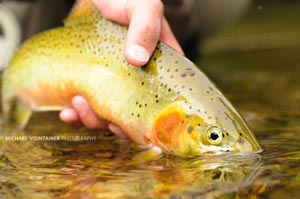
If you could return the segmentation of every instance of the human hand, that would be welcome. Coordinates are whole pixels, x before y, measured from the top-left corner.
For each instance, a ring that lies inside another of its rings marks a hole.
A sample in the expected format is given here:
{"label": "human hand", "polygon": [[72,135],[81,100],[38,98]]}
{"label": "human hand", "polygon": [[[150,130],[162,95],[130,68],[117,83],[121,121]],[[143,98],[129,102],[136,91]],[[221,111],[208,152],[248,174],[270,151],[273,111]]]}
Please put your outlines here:
{"label": "human hand", "polygon": [[90,129],[105,130],[109,130],[119,137],[124,140],[128,139],[127,138],[126,134],[117,126],[109,122],[98,117],[89,106],[88,102],[81,96],[78,95],[74,97],[73,98],[71,102],[71,108],[65,108],[61,111],[59,115],[61,120],[67,123],[71,124],[76,127],[79,127],[83,125],[88,128]]}
{"label": "human hand", "polygon": [[[183,54],[183,52],[174,35],[167,21],[164,16],[163,9],[163,3],[159,0],[93,0],[93,1],[104,17],[117,23],[129,26],[124,51],[124,56],[129,63],[136,66],[142,66],[146,64],[154,50],[156,45],[159,40],[167,44]],[[93,112],[84,98],[80,96],[75,96],[71,101],[72,108],[66,108],[60,112],[60,117],[62,121],[78,126],[83,125],[91,129],[107,130],[108,129],[117,135],[122,138],[127,138],[126,137],[122,130],[115,125],[101,119]]]}
{"label": "human hand", "polygon": [[158,41],[159,40],[167,44],[183,54],[183,52],[172,31],[164,15],[163,3],[159,0],[93,0],[93,1],[100,11],[102,15],[108,19],[121,24],[129,26],[124,52],[125,57],[128,62],[136,66],[142,66],[147,63]]}

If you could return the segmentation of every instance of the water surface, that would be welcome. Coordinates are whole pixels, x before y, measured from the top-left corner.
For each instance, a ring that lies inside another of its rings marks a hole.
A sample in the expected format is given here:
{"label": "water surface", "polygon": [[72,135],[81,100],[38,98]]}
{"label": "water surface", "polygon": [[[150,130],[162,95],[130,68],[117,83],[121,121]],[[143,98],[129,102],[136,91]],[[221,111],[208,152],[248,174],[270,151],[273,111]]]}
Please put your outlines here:
{"label": "water surface", "polygon": [[[264,153],[248,156],[232,156],[200,157],[192,159],[182,159],[170,156],[165,156],[149,161],[141,161],[134,159],[143,149],[137,148],[134,144],[119,140],[110,134],[91,131],[74,129],[59,121],[56,114],[35,114],[28,127],[22,132],[13,127],[1,127],[0,146],[0,198],[81,198],[169,198],[173,199],[206,198],[270,198],[274,199],[291,198],[297,198],[300,193],[300,63],[300,48],[297,44],[298,38],[291,38],[281,46],[278,42],[275,47],[268,44],[244,47],[262,38],[253,33],[264,32],[265,24],[269,24],[267,30],[276,30],[276,23],[287,26],[282,30],[299,33],[295,22],[296,12],[278,16],[278,7],[269,13],[275,13],[270,20],[268,13],[268,7],[259,7],[234,28],[229,30],[218,37],[208,46],[200,63],[201,68],[215,81],[245,118],[253,129],[264,149]],[[246,34],[253,42],[244,42],[240,40],[243,45],[237,44],[233,47],[228,44],[232,36]],[[30,136],[40,137],[45,135],[69,138],[74,140],[38,141],[30,141]],[[88,136],[94,140],[75,141],[72,136]],[[223,40],[222,47],[216,48],[223,50],[215,51],[213,42]],[[267,19],[258,25],[253,22],[258,19]],[[251,27],[261,27],[260,31],[252,31]],[[263,13],[255,13],[261,10],[267,10]],[[298,34],[283,34],[283,36]],[[283,23],[284,19],[290,23]],[[275,31],[277,39],[279,33]],[[295,43],[289,41],[294,39]]]}

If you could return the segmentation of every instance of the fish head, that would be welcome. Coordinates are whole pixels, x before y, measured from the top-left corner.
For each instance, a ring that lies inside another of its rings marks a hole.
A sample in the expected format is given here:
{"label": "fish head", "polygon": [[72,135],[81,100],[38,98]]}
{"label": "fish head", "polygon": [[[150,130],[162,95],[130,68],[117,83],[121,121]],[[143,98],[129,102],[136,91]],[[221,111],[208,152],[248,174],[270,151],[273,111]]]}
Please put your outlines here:
{"label": "fish head", "polygon": [[[160,113],[156,120],[154,127],[155,135],[155,143],[169,153],[184,157],[193,157],[203,155],[218,155],[231,152],[243,154],[258,153],[262,151],[262,150],[250,128],[236,111],[232,111],[232,107],[225,107],[222,104],[218,106],[219,110],[225,108],[222,114],[218,111],[212,111],[208,117],[207,114],[200,114],[189,110],[189,104],[185,103],[177,103],[168,107]],[[230,110],[225,110],[226,108],[230,108]]]}

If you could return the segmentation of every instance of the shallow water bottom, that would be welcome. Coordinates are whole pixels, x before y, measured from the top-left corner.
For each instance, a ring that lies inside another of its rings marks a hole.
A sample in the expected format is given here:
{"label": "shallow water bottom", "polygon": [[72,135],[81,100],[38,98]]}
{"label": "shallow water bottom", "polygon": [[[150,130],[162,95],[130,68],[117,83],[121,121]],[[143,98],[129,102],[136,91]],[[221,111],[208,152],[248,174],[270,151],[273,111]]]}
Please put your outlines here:
{"label": "shallow water bottom", "polygon": [[[183,159],[170,156],[166,156],[150,161],[142,161],[131,159],[142,150],[131,143],[118,140],[112,134],[73,129],[59,121],[56,113],[35,115],[30,122],[28,128],[23,131],[18,131],[12,127],[2,127],[0,141],[0,198],[75,198],[195,198],[297,198],[300,193],[300,90],[300,66],[299,49],[294,48],[242,53],[220,54],[206,56],[200,65],[221,88],[250,124],[264,149],[264,153],[247,156],[230,156],[200,157],[192,159]],[[55,141],[48,138],[58,136]],[[46,135],[50,137],[40,137]]]}

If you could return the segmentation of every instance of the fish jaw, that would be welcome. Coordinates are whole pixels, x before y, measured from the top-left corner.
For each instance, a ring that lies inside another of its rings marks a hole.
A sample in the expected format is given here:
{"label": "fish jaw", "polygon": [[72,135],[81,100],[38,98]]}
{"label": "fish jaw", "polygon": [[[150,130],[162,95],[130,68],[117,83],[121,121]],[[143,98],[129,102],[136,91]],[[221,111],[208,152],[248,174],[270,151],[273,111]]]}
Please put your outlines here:
{"label": "fish jaw", "polygon": [[[204,155],[219,155],[227,153],[248,154],[262,152],[262,149],[258,143],[252,132],[242,118],[239,115],[235,116],[240,118],[239,125],[235,131],[229,132],[226,129],[226,124],[217,122],[218,123],[209,123],[203,118],[196,114],[192,114],[188,113],[183,106],[179,106],[180,103],[176,103],[164,109],[156,118],[153,126],[152,141],[155,145],[161,148],[166,152],[172,154],[183,157],[192,157]],[[240,133],[239,129],[243,129],[243,133]]]}

